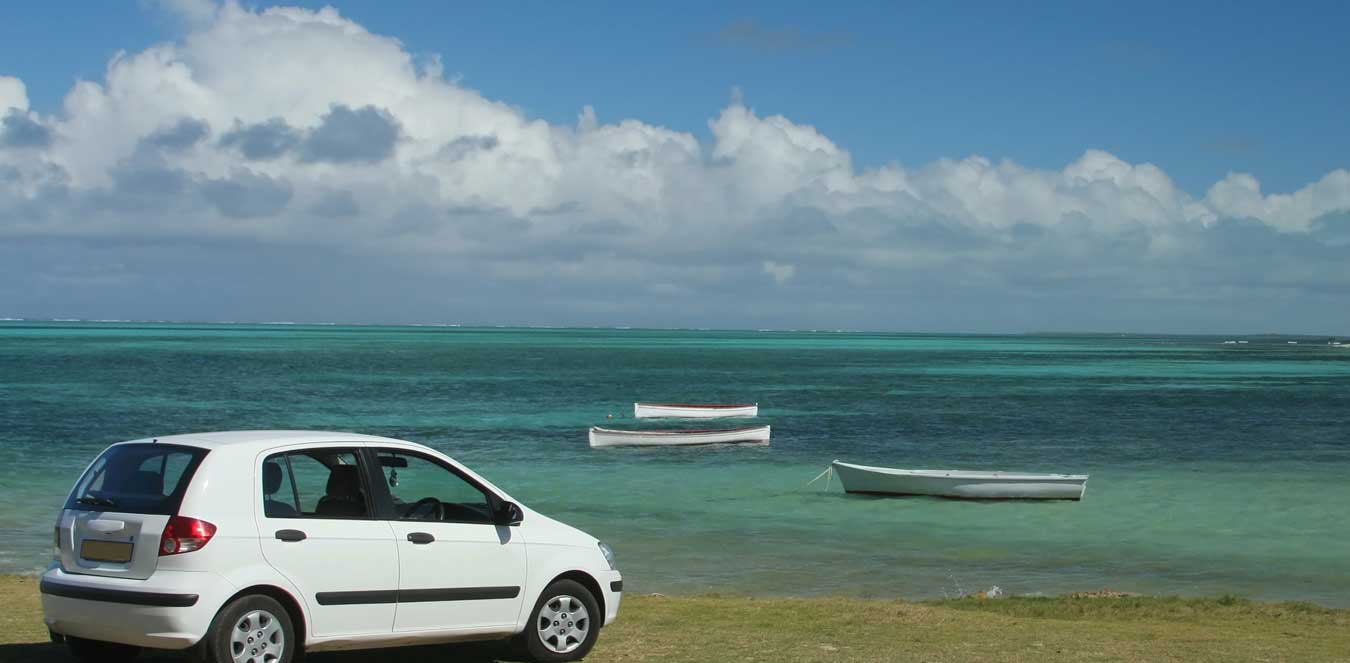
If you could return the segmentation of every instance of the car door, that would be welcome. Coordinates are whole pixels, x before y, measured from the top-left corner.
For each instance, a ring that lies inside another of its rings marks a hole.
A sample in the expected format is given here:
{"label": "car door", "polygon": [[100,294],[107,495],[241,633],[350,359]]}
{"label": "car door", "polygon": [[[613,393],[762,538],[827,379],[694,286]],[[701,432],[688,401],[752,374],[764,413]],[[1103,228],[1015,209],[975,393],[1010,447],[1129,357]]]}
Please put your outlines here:
{"label": "car door", "polygon": [[398,550],[389,521],[376,515],[360,447],[348,445],[300,448],[269,452],[259,457],[256,512],[263,554],[267,562],[297,587],[307,608],[310,631],[315,637],[387,633],[393,629],[398,579]]}
{"label": "car door", "polygon": [[373,448],[383,486],[372,488],[385,502],[399,549],[399,602],[394,627],[396,632],[467,628],[512,630],[519,616],[526,570],[526,552],[517,527],[493,525],[493,508],[500,500],[449,464],[430,455],[394,448]]}

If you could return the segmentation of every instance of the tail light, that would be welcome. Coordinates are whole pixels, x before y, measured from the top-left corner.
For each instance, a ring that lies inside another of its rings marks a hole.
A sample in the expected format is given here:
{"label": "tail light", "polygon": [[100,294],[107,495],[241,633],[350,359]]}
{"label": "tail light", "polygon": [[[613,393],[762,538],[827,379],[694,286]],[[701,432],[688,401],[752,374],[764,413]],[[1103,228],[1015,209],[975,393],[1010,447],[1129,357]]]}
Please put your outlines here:
{"label": "tail light", "polygon": [[159,556],[165,556],[185,553],[198,550],[206,546],[217,530],[215,525],[202,520],[180,516],[173,516],[166,524],[161,536],[159,551]]}

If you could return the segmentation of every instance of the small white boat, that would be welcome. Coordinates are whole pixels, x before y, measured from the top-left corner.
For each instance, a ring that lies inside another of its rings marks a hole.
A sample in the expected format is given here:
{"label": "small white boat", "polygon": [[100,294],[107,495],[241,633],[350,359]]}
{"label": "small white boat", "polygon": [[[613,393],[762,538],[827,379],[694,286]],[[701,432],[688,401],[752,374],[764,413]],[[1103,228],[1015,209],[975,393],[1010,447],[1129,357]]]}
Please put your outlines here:
{"label": "small white boat", "polygon": [[714,418],[737,417],[754,417],[758,415],[758,404],[704,404],[682,403],[650,403],[636,402],[634,406],[634,418]]}
{"label": "small white boat", "polygon": [[678,446],[732,443],[758,443],[767,444],[770,439],[770,426],[763,426],[723,429],[689,430],[621,430],[598,427],[591,427],[589,433],[589,443],[591,447],[626,446]]}
{"label": "small white boat", "polygon": [[974,471],[942,470],[908,470],[856,465],[835,460],[830,467],[838,477],[846,492],[853,493],[906,495],[925,495],[972,499],[1049,499],[1082,500],[1089,475],[1037,474]]}

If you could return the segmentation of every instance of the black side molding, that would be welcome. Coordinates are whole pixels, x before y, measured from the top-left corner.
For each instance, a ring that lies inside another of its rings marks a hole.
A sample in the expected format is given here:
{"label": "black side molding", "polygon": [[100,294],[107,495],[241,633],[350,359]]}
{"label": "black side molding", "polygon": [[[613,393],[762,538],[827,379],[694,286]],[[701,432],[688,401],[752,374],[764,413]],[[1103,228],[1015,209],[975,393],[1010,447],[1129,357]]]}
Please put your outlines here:
{"label": "black side molding", "polygon": [[520,587],[501,586],[497,587],[426,589],[404,590],[398,591],[398,601],[402,603],[476,600],[507,599],[516,598],[520,592]]}
{"label": "black side molding", "polygon": [[350,605],[455,601],[505,599],[517,598],[522,588],[513,586],[495,587],[445,588],[398,590],[379,590],[317,593],[315,599],[321,605]]}
{"label": "black side molding", "polygon": [[621,580],[611,581],[610,585],[611,591],[616,592],[623,592],[623,581]]}
{"label": "black side molding", "polygon": [[396,603],[398,590],[370,590],[364,591],[320,592],[315,595],[316,601],[321,605],[327,606],[334,605],[350,605]]}
{"label": "black side molding", "polygon": [[161,607],[190,607],[197,603],[199,596],[195,594],[180,594],[110,589],[93,587],[84,587],[52,582],[44,579],[40,582],[39,589],[40,593],[58,597],[133,605]]}

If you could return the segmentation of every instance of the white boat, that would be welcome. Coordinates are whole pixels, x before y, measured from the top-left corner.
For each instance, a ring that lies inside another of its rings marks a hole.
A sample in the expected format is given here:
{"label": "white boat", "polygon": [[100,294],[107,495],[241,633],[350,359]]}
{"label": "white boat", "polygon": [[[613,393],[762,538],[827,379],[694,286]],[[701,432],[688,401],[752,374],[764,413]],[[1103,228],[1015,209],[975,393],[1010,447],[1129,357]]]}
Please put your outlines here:
{"label": "white boat", "polygon": [[1039,474],[976,471],[940,470],[909,470],[857,465],[834,460],[831,467],[848,493],[911,495],[925,495],[972,499],[1049,499],[1082,500],[1089,475]]}
{"label": "white boat", "polygon": [[626,446],[678,446],[732,443],[758,443],[767,444],[770,439],[770,426],[763,426],[723,429],[689,430],[621,430],[598,427],[591,427],[589,433],[589,443],[591,447]]}
{"label": "white boat", "polygon": [[682,403],[650,403],[636,402],[634,406],[634,418],[713,418],[736,417],[754,417],[758,415],[758,404],[704,404]]}

